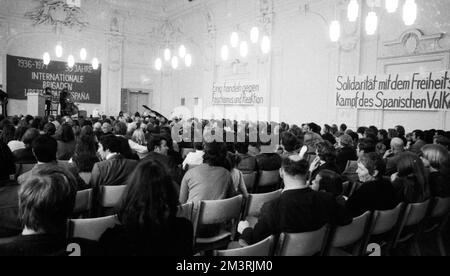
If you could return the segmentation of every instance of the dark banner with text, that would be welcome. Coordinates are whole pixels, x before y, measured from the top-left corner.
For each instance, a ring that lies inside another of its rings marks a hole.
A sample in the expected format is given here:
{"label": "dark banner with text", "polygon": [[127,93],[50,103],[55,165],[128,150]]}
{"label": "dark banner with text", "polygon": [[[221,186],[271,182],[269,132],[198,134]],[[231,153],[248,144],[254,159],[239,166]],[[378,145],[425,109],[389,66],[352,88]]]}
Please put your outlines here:
{"label": "dark banner with text", "polygon": [[44,93],[45,88],[50,87],[54,95],[59,95],[62,89],[67,87],[75,102],[80,103],[101,104],[101,66],[95,71],[90,64],[85,64],[77,63],[71,69],[66,62],[55,61],[51,61],[49,65],[44,65],[43,60],[7,55],[7,90],[9,98],[22,100],[26,99],[28,93]]}
{"label": "dark banner with text", "polygon": [[336,107],[341,108],[378,109],[387,110],[420,110],[427,111],[450,110],[450,74],[447,70],[443,72],[413,73],[405,74],[373,75],[364,75],[360,76],[348,75],[341,75],[336,78]]}

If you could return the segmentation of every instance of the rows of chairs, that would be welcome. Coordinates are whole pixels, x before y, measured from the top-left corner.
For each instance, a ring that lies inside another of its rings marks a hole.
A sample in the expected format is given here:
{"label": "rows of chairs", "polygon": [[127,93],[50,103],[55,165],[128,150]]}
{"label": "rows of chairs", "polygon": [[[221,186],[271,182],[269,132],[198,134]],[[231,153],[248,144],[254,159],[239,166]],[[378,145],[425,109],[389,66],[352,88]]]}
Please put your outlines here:
{"label": "rows of chairs", "polygon": [[[226,249],[229,244],[235,245],[237,224],[241,220],[248,220],[252,226],[257,222],[263,205],[275,199],[281,195],[281,190],[264,194],[252,194],[245,200],[242,195],[223,200],[207,201],[202,201],[197,204],[191,203],[180,206],[178,216],[191,220],[194,226],[194,248],[196,252],[212,252],[216,255],[223,256],[265,256],[274,255],[281,256],[342,255],[364,256],[371,254],[366,249],[369,244],[378,244],[383,255],[389,255],[391,251],[405,244],[412,245],[415,255],[422,255],[418,241],[425,235],[431,235],[438,246],[440,255],[446,255],[442,235],[450,214],[450,198],[434,198],[418,204],[408,204],[400,203],[394,210],[367,212],[354,219],[350,225],[336,227],[327,225],[318,230],[308,233],[282,233],[278,236],[270,237],[254,245],[242,248]],[[86,238],[96,240],[108,228],[118,223],[116,216],[88,219],[71,220],[70,237]],[[102,192],[102,207],[107,208],[115,208],[119,203],[120,198],[119,194],[123,193],[124,187],[105,187]],[[214,236],[206,238],[201,237],[199,229],[205,225],[228,225]],[[89,203],[89,191],[82,191],[77,194],[77,207],[84,205],[78,202],[84,202],[86,207]],[[97,223],[101,226],[91,226]]]}

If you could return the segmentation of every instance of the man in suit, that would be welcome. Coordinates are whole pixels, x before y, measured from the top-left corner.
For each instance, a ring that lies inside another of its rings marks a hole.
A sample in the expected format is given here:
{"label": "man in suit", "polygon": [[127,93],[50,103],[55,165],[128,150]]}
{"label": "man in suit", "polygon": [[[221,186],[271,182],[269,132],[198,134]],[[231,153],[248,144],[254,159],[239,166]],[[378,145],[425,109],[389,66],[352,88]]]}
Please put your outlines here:
{"label": "man in suit", "polygon": [[271,202],[266,203],[262,208],[260,217],[258,222],[253,229],[249,227],[249,223],[246,220],[239,223],[238,232],[242,233],[241,238],[241,243],[254,244],[272,235],[276,235],[282,232],[298,233],[314,231],[318,230],[326,224],[330,224],[345,225],[351,223],[352,219],[343,206],[339,205],[333,195],[326,193],[313,191],[308,185],[306,180],[306,176],[309,167],[308,162],[295,155],[284,159],[280,170],[280,174],[284,181],[285,188],[279,198]]}
{"label": "man in suit", "polygon": [[424,132],[420,130],[415,130],[413,133],[412,137],[412,141],[415,143],[411,146],[410,151],[417,154],[418,154],[421,152],[422,146],[423,148],[426,144],[426,142],[424,140]]}
{"label": "man in suit", "polygon": [[[95,164],[92,171],[92,176],[90,181],[90,185],[93,189],[93,199],[95,203],[99,200],[100,186],[117,186],[126,185],[129,177],[136,167],[138,163],[136,160],[127,159],[120,154],[121,146],[119,138],[114,135],[105,135],[100,138],[98,153],[103,161]],[[96,208],[97,206],[94,204],[93,208]]]}

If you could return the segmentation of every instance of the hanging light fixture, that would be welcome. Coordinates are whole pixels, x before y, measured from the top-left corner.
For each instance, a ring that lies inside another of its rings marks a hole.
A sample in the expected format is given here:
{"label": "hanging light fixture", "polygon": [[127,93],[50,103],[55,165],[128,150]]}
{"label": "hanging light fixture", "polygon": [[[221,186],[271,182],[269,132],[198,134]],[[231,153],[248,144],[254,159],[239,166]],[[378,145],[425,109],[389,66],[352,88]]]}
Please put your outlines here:
{"label": "hanging light fixture", "polygon": [[271,48],[271,43],[270,38],[266,35],[265,34],[262,38],[261,46],[261,50],[263,54],[268,54],[270,52]]}
{"label": "hanging light fixture", "polygon": [[179,56],[180,58],[184,58],[186,56],[187,50],[185,46],[183,45],[182,44],[179,48]]}
{"label": "hanging light fixture", "polygon": [[161,71],[162,69],[162,62],[161,58],[157,58],[155,61],[155,68],[157,71]]}
{"label": "hanging light fixture", "polygon": [[46,51],[43,55],[43,61],[44,65],[48,65],[50,63],[51,59],[50,54],[47,52]]}
{"label": "hanging light fixture", "polygon": [[260,36],[259,28],[255,26],[255,27],[252,28],[250,34],[250,38],[252,43],[255,44],[259,41],[259,34]]}
{"label": "hanging light fixture", "polygon": [[406,1],[403,7],[403,18],[405,25],[410,26],[414,24],[417,18],[417,5],[415,2],[415,0],[406,0]]}
{"label": "hanging light fixture", "polygon": [[351,0],[348,6],[347,15],[349,21],[351,22],[355,22],[357,19],[359,15],[359,4],[357,0]]}
{"label": "hanging light fixture", "polygon": [[170,61],[171,59],[171,55],[172,57],[171,52],[172,51],[168,48],[167,47],[164,51],[164,58],[166,61]]}
{"label": "hanging light fixture", "polygon": [[244,42],[241,42],[240,47],[240,53],[241,57],[245,58],[246,57],[248,56],[249,50],[249,46],[247,42],[246,41],[242,41]]}
{"label": "hanging light fixture", "polygon": [[230,40],[230,45],[234,48],[236,48],[238,46],[239,42],[239,36],[237,32],[233,32],[231,35]]}
{"label": "hanging light fixture", "polygon": [[99,62],[98,58],[94,57],[92,61],[92,66],[94,70],[97,70],[99,67]]}
{"label": "hanging light fixture", "polygon": [[365,29],[366,27],[366,33],[369,35],[374,35],[378,27],[378,18],[375,12],[371,11],[372,12],[369,12],[367,17],[366,20]]}
{"label": "hanging light fixture", "polygon": [[177,69],[179,65],[179,60],[177,56],[173,56],[171,61],[172,67],[173,69]]}
{"label": "hanging light fixture", "polygon": [[222,46],[221,51],[221,57],[223,61],[224,61],[228,60],[229,56],[229,47],[227,45],[223,45],[225,46]]}
{"label": "hanging light fixture", "polygon": [[341,29],[340,22],[336,20],[334,21],[332,21],[330,25],[330,31],[329,29],[330,34],[330,38],[332,42],[336,42],[340,39],[341,33]]}
{"label": "hanging light fixture", "polygon": [[73,55],[69,55],[68,58],[67,62],[69,67],[72,68],[75,64],[75,60]]}
{"label": "hanging light fixture", "polygon": [[84,48],[83,47],[80,51],[80,59],[83,61],[85,61],[87,57],[87,50]]}
{"label": "hanging light fixture", "polygon": [[185,59],[185,66],[187,67],[191,67],[192,65],[192,58],[191,54],[186,54]]}
{"label": "hanging light fixture", "polygon": [[61,44],[59,43],[58,43],[55,48],[55,51],[56,57],[61,58],[63,54],[63,48]]}
{"label": "hanging light fixture", "polygon": [[385,0],[385,6],[388,13],[395,13],[397,10],[399,4],[399,0]]}

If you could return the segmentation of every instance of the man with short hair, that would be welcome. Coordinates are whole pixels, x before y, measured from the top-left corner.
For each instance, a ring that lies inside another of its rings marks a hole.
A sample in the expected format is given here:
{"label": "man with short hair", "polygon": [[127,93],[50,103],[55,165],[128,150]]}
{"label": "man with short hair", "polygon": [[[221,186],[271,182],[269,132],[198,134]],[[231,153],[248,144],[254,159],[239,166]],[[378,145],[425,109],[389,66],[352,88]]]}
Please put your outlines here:
{"label": "man with short hair", "polygon": [[391,141],[390,146],[391,144],[391,149],[386,152],[383,158],[385,162],[386,166],[385,176],[390,176],[395,173],[397,172],[397,166],[398,160],[400,156],[405,150],[405,146],[403,140],[400,138],[393,138]]}
{"label": "man with short hair", "polygon": [[426,144],[425,140],[424,142],[424,136],[425,138],[424,132],[420,130],[414,130],[413,134],[412,135],[412,141],[415,143],[411,146],[410,151],[417,154],[418,154],[421,152],[422,146],[423,148]]}
{"label": "man with short hair", "polygon": [[78,190],[82,190],[86,188],[86,185],[79,175],[79,172],[77,168],[71,164],[64,162],[57,162],[57,141],[53,138],[47,135],[40,135],[33,141],[32,146],[32,151],[37,161],[37,163],[32,170],[27,172],[23,174],[18,177],[18,183],[22,185],[23,184],[30,179],[34,178],[37,173],[42,170],[57,167],[61,167],[69,171],[76,180]]}
{"label": "man with short hair", "polygon": [[331,194],[313,191],[308,185],[306,177],[309,166],[307,161],[302,159],[298,156],[291,156],[284,159],[280,170],[280,174],[284,181],[285,188],[279,198],[264,205],[261,210],[261,214],[258,222],[253,229],[249,227],[249,223],[245,221],[239,223],[238,231],[242,233],[241,240],[248,244],[254,244],[272,235],[277,235],[283,232],[296,233],[309,232],[318,230],[326,224],[346,225],[351,222],[351,217],[346,211],[344,207],[338,204],[334,196]]}

